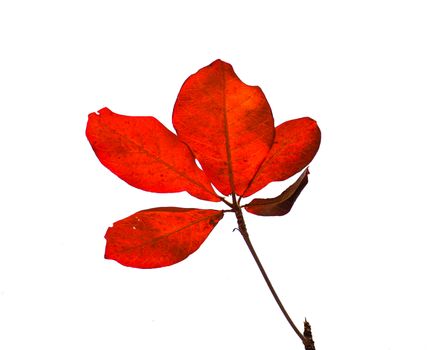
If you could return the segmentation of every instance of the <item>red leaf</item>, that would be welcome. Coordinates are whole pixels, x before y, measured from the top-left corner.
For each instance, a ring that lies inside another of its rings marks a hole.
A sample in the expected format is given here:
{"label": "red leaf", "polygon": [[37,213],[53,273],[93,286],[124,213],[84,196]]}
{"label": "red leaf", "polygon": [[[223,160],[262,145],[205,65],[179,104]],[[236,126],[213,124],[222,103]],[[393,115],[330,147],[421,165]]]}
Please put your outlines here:
{"label": "red leaf", "polygon": [[247,211],[256,215],[265,216],[282,216],[288,213],[291,209],[296,200],[308,182],[308,176],[309,172],[307,168],[300,176],[295,183],[290,186],[281,194],[275,198],[261,199],[258,198],[253,200],[248,204],[244,207]]}
{"label": "red leaf", "polygon": [[296,174],[308,165],[314,157],[317,152],[320,145],[321,134],[316,122],[310,118],[307,117],[288,121],[283,123],[276,128],[275,140],[266,158],[258,170],[251,182],[248,188],[244,193],[244,197],[252,195],[273,181],[283,181]]}
{"label": "red leaf", "polygon": [[[225,195],[233,194],[233,205],[224,200],[236,213],[240,212],[240,197],[236,201],[235,194],[243,198],[252,195],[271,182],[285,180],[303,169],[313,159],[320,145],[320,131],[315,121],[307,117],[286,122],[275,128],[270,107],[260,87],[246,85],[238,78],[230,64],[218,60],[189,77],[184,83],[178,95],[173,112],[173,123],[178,135],[172,133],[153,117],[129,117],[116,114],[105,108],[96,113],[90,114],[86,134],[96,154],[102,163],[115,174],[133,186],[144,190],[156,192],[176,192],[185,191],[198,198],[213,201],[221,200],[212,187],[211,182]],[[139,212],[114,224],[107,232],[106,258],[114,259],[126,266],[149,268],[171,265],[184,259],[199,247],[223,215],[223,211],[195,209],[167,208],[156,208]],[[283,215],[288,212],[307,182],[308,169],[297,182],[276,198],[254,200],[246,206],[247,211],[259,215]],[[195,157],[199,160],[203,170],[196,166]]]}
{"label": "red leaf", "polygon": [[167,266],[180,262],[197,250],[223,216],[223,211],[166,207],[164,208],[155,208],[138,212],[117,222],[107,230],[106,237],[107,243],[105,255],[106,259],[112,259],[126,266],[140,268],[154,268]]}
{"label": "red leaf", "polygon": [[104,165],[114,173],[132,186],[148,191],[157,192],[176,192],[185,191],[198,198],[213,201],[221,200],[215,193],[206,175],[197,167],[193,155],[186,145],[156,119],[152,117],[130,117],[116,114],[105,108],[96,113],[90,113],[86,131],[87,137],[100,161]]}
{"label": "red leaf", "polygon": [[244,192],[259,166],[266,156],[272,144],[274,136],[274,124],[269,104],[260,88],[255,86],[249,86],[240,81],[230,64],[217,60],[210,65],[200,70],[185,81],[179,93],[173,112],[173,124],[177,132],[178,137],[191,148],[206,174],[218,190],[225,195],[235,192],[240,195]]}

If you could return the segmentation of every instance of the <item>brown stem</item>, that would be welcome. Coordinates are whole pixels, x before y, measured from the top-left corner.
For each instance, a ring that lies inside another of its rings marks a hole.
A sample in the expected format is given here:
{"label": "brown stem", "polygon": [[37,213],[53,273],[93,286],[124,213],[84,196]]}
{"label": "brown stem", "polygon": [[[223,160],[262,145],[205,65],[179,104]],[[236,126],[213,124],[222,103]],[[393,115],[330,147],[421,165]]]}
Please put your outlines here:
{"label": "brown stem", "polygon": [[306,320],[304,322],[304,335],[305,339],[304,343],[305,347],[306,350],[315,350],[314,342],[312,336],[311,327],[310,323]]}
{"label": "brown stem", "polygon": [[311,333],[311,328],[309,323],[305,320],[304,327],[304,335],[300,332],[284,307],[275,290],[263,266],[260,261],[254,248],[250,240],[249,236],[240,206],[236,200],[235,195],[233,195],[233,208],[237,219],[239,230],[253,257],[267,285],[275,300],[289,324],[304,344],[306,350],[315,350],[314,343]]}

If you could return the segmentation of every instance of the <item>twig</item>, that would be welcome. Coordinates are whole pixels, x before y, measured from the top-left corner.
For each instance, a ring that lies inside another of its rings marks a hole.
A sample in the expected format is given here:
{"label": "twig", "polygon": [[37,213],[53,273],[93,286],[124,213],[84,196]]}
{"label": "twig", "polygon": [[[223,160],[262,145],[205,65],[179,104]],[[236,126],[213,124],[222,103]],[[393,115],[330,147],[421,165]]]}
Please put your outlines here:
{"label": "twig", "polygon": [[243,214],[234,194],[233,195],[233,210],[236,216],[238,224],[239,230],[253,257],[262,275],[274,298],[286,319],[294,331],[302,341],[304,345],[306,350],[315,350],[314,342],[312,338],[311,328],[309,323],[305,319],[304,326],[304,335],[300,332],[284,307],[275,290],[264,268],[259,259],[250,239],[243,216]]}

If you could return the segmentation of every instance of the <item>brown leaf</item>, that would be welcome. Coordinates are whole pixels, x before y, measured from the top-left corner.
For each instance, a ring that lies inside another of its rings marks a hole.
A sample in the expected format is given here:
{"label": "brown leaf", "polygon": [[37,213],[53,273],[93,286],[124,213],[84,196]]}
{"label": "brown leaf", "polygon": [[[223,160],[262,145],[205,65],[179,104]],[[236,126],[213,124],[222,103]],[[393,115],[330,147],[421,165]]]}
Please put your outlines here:
{"label": "brown leaf", "polygon": [[256,215],[265,216],[282,216],[288,213],[291,209],[296,200],[308,182],[308,177],[309,171],[307,167],[304,171],[296,181],[296,182],[286,189],[283,193],[278,196],[274,198],[270,198],[264,199],[258,198],[253,200],[248,204],[244,207],[247,211]]}

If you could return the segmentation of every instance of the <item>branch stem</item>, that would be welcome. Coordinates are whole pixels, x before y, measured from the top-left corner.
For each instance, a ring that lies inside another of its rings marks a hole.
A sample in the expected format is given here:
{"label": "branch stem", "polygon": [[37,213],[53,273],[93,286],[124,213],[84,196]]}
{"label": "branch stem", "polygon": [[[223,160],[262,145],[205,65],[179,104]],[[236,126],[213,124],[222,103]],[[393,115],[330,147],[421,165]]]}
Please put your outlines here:
{"label": "branch stem", "polygon": [[[297,327],[284,307],[273,286],[258,256],[251,242],[242,213],[241,208],[238,204],[234,195],[233,196],[233,208],[237,219],[239,230],[256,263],[270,291],[283,314],[290,325],[294,331],[301,340],[307,350],[311,349],[315,350],[314,343],[312,339],[307,337],[301,333]],[[308,327],[309,325],[307,321]]]}

